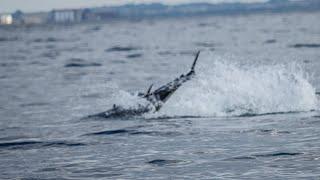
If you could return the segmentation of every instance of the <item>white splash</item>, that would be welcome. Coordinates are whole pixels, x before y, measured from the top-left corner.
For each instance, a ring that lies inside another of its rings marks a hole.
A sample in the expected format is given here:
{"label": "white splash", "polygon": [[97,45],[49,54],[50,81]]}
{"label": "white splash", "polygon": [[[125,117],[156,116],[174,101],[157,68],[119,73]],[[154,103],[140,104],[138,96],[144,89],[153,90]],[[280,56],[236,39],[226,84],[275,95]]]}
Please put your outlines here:
{"label": "white splash", "polygon": [[317,98],[315,93],[315,89],[308,81],[308,76],[297,64],[283,65],[251,65],[242,66],[224,59],[215,57],[211,55],[206,56],[202,55],[196,71],[196,78],[182,86],[169,100],[156,115],[162,116],[234,116],[246,114],[259,114],[283,112],[309,111],[317,108]]}
{"label": "white splash", "polygon": [[[266,65],[240,65],[225,58],[217,57],[207,53],[202,53],[197,65],[195,78],[181,86],[165,104],[159,112],[147,114],[146,117],[171,116],[237,116],[247,114],[260,114],[286,112],[295,112],[315,110],[318,102],[314,87],[308,82],[308,76],[299,65],[294,63],[290,64]],[[125,91],[117,90],[116,93],[110,101],[125,108],[137,108],[141,105],[145,105],[149,103],[144,99],[139,97],[135,94],[131,94]]]}
{"label": "white splash", "polygon": [[146,106],[150,103],[147,100],[138,96],[137,93],[133,94],[123,90],[117,90],[119,91],[114,91],[114,93],[109,101],[111,105],[114,104],[115,104],[118,106],[120,106],[126,109],[137,109],[141,106]]}

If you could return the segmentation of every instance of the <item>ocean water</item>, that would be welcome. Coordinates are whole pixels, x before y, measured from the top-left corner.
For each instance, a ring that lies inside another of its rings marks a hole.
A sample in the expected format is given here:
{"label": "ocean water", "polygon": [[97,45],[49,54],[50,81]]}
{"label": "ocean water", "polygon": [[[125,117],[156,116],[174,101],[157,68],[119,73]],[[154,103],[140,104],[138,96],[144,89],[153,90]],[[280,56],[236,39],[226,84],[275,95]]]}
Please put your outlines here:
{"label": "ocean water", "polygon": [[[102,24],[82,24],[70,26],[35,26],[18,28],[10,27],[0,27],[0,179],[320,179],[320,119],[319,102],[320,80],[320,12],[305,13],[267,14],[255,14],[243,16],[223,16],[146,20],[131,22],[109,22]],[[151,83],[156,88],[189,71],[196,50],[201,50],[196,72],[196,77],[182,86],[157,113],[151,113],[138,117],[108,118],[91,116],[107,110],[115,103],[127,107],[135,106],[142,100],[133,95],[139,91],[144,93]]]}

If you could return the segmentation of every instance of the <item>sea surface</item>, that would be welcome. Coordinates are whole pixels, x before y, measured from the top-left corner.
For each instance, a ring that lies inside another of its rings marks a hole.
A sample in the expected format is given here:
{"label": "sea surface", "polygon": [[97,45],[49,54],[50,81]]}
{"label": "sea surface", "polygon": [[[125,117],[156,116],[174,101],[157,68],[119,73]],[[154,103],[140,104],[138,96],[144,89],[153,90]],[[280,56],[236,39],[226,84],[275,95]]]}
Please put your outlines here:
{"label": "sea surface", "polygon": [[[233,16],[214,16],[144,20],[132,22],[111,22],[92,24],[34,26],[22,27],[0,27],[0,179],[270,179],[320,179],[320,119],[319,102],[320,80],[320,12],[297,12],[277,14],[257,14]],[[197,50],[201,50],[195,78],[183,85],[169,100],[159,112],[146,114],[139,117],[102,118],[93,115],[110,109],[114,104],[130,107],[136,106],[140,100],[133,94],[146,91],[151,83],[156,88],[189,71]]]}

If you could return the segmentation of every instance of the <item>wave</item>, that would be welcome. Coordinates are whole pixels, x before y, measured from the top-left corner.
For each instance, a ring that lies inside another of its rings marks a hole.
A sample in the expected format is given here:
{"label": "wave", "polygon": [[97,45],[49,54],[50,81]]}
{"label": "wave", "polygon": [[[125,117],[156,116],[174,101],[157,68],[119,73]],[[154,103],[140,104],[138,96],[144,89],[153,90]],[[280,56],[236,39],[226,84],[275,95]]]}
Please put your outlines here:
{"label": "wave", "polygon": [[305,43],[302,43],[298,44],[291,45],[288,47],[297,48],[320,48],[320,44],[312,43],[309,44]]}
{"label": "wave", "polygon": [[114,46],[110,48],[105,50],[107,52],[122,52],[133,51],[141,49],[139,47],[131,46]]}
{"label": "wave", "polygon": [[50,147],[63,147],[78,146],[82,146],[86,145],[86,144],[75,142],[57,141],[51,141],[47,142],[39,141],[15,141],[11,142],[4,142],[0,143],[0,150],[3,149],[9,149],[14,150],[12,149],[22,150],[33,149],[37,148]]}
{"label": "wave", "polygon": [[190,162],[181,160],[165,159],[156,159],[154,160],[148,161],[147,163],[152,165],[161,166],[169,166],[183,164],[189,163]]}
{"label": "wave", "polygon": [[110,130],[102,131],[86,134],[84,135],[90,136],[105,135],[126,135],[124,136],[131,135],[143,135],[154,136],[171,137],[177,136],[181,135],[181,133],[173,131],[141,131],[134,129],[117,129],[115,130]]}
{"label": "wave", "polygon": [[0,37],[0,43],[3,42],[16,41],[20,40],[22,38],[16,37]]}
{"label": "wave", "polygon": [[72,67],[91,67],[102,66],[102,64],[98,63],[93,63],[95,62],[91,63],[69,63],[64,66],[65,67],[67,68]]}
{"label": "wave", "polygon": [[247,156],[239,156],[228,159],[225,160],[251,160],[259,158],[271,158],[275,157],[290,156],[294,156],[303,155],[303,153],[297,152],[292,152],[294,153],[288,152],[274,152],[274,153],[258,154]]}
{"label": "wave", "polygon": [[143,56],[143,54],[141,53],[134,53],[136,54],[131,54],[127,55],[127,58],[130,59],[139,58]]}

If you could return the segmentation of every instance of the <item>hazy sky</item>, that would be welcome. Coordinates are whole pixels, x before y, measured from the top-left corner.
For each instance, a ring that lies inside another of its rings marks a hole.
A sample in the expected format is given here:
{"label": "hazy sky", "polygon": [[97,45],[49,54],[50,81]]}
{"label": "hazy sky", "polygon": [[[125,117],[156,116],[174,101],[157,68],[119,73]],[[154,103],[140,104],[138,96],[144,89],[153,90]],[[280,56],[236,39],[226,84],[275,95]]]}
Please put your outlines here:
{"label": "hazy sky", "polygon": [[[92,7],[108,5],[118,5],[128,3],[146,3],[159,2],[167,4],[176,4],[188,2],[200,2],[199,0],[0,0],[0,13],[11,12],[15,11],[15,10],[19,9],[26,12],[39,11],[47,11],[52,9],[65,8],[73,8]],[[221,2],[242,2],[246,3],[255,2],[265,2],[269,0],[203,0],[202,2],[218,3]]]}

